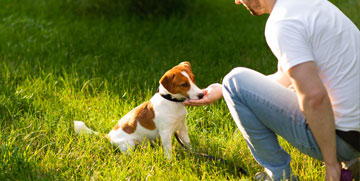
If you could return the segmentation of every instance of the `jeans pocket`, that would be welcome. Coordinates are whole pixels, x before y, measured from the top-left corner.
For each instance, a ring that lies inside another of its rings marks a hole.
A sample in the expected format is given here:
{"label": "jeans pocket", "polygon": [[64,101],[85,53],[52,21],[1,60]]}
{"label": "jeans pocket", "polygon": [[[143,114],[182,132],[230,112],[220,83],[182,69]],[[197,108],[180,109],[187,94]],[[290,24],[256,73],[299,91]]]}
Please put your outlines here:
{"label": "jeans pocket", "polygon": [[307,124],[302,124],[304,125],[300,125],[303,127],[300,132],[299,134],[303,134],[298,136],[301,138],[301,141],[297,142],[297,144],[293,146],[295,146],[301,152],[307,155],[316,159],[321,160],[323,159],[322,156],[320,149],[309,127]]}

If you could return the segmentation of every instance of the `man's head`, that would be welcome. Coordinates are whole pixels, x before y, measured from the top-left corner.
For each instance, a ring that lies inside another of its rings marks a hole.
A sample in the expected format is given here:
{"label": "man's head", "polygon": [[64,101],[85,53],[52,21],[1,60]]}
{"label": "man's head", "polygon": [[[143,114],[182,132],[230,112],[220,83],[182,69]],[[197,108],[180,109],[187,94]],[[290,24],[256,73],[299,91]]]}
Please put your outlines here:
{"label": "man's head", "polygon": [[270,13],[276,0],[235,0],[235,4],[239,4],[238,5],[242,4],[249,10],[251,14],[255,16],[259,16],[266,13]]}

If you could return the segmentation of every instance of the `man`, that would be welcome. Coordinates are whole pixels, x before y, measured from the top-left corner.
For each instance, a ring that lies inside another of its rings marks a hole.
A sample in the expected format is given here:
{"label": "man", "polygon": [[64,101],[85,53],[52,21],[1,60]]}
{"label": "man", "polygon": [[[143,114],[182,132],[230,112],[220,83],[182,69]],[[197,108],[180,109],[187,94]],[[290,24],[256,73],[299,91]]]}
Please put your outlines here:
{"label": "man", "polygon": [[238,127],[242,133],[254,157],[265,169],[267,175],[276,180],[284,179],[283,174],[287,179],[291,176],[290,157],[279,145],[276,134],[281,136],[302,152],[317,159],[324,161],[326,168],[326,180],[340,180],[341,172],[340,162],[350,161],[360,157],[360,48],[360,33],[357,27],[337,8],[326,0],[235,0],[235,4],[242,4],[254,15],[270,14],[266,24],[265,33],[267,43],[278,60],[278,71],[274,74],[267,76],[246,68],[235,68],[223,79],[223,85],[213,84],[204,90],[204,99],[197,101],[185,101],[185,105],[196,106],[209,104],[223,97]]}

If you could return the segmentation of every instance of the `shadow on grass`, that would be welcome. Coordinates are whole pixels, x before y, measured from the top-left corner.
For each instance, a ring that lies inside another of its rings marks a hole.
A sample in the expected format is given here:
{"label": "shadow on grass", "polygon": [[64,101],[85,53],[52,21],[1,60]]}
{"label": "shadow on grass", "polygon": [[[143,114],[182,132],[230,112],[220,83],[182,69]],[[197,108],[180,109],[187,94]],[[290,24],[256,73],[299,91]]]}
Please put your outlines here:
{"label": "shadow on grass", "polygon": [[[169,167],[168,169],[187,167],[186,165],[190,164],[192,168],[192,172],[200,179],[204,174],[204,172],[214,172],[222,178],[231,179],[238,179],[247,178],[249,173],[251,173],[246,170],[250,167],[244,165],[246,164],[237,157],[222,159],[217,155],[212,155],[215,159],[205,157],[201,155],[203,152],[194,153],[187,150],[182,147],[173,139],[173,156],[170,160],[166,159],[166,155],[162,149],[161,140],[156,138],[156,140],[137,145],[134,150],[130,151],[130,154],[126,155],[132,158],[123,157],[125,162],[121,164],[127,167],[131,168],[127,162],[137,162],[133,160],[140,160],[145,159],[143,165],[145,168],[148,163],[146,163],[146,159],[150,160],[155,159],[159,167],[161,167],[165,165]],[[107,151],[113,150],[110,152],[114,155],[118,155],[125,154],[120,151],[118,147],[109,143],[108,147],[113,147]],[[140,157],[134,156],[136,155],[140,155]],[[170,165],[167,161],[171,161]]]}
{"label": "shadow on grass", "polygon": [[76,15],[94,16],[98,16],[105,17],[111,19],[115,17],[122,16],[128,16],[145,19],[168,18],[175,15],[180,16],[184,14],[190,8],[191,2],[187,0],[124,0],[120,1],[116,0],[75,0],[71,1],[64,1],[62,5],[63,9],[67,9],[69,13],[72,13]]}
{"label": "shadow on grass", "polygon": [[24,116],[25,113],[30,113],[36,117],[37,117],[41,116],[39,115],[40,113],[35,111],[35,107],[33,105],[33,100],[32,96],[21,96],[19,92],[15,92],[15,90],[9,90],[10,94],[3,96],[5,97],[0,97],[0,115],[2,115],[2,118],[0,119],[2,123],[0,124],[5,128],[11,124],[15,124],[16,126],[16,121],[14,120],[19,120],[20,118]]}
{"label": "shadow on grass", "polygon": [[233,159],[225,159],[217,155],[210,155],[206,153],[202,152],[190,152],[190,151],[183,148],[177,148],[176,150],[177,154],[177,158],[178,160],[182,160],[186,157],[194,158],[199,165],[200,165],[204,164],[213,168],[220,169],[218,170],[226,175],[229,175],[227,179],[235,178],[236,179],[240,179],[244,177],[249,175],[248,170],[247,172],[247,167],[245,167],[243,162],[235,158]]}
{"label": "shadow on grass", "polygon": [[45,170],[40,167],[35,161],[31,160],[31,157],[24,156],[30,153],[18,147],[10,146],[6,144],[2,144],[0,150],[0,159],[3,161],[0,165],[0,180],[65,180],[59,176],[55,170],[51,169]]}

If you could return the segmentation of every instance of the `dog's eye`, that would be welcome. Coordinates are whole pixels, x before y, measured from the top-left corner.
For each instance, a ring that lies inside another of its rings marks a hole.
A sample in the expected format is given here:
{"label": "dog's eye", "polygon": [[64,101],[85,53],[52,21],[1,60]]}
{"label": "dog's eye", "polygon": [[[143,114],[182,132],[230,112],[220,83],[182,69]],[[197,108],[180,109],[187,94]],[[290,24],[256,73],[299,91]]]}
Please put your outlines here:
{"label": "dog's eye", "polygon": [[184,83],[182,83],[181,86],[184,87],[188,87],[190,85],[186,82]]}

